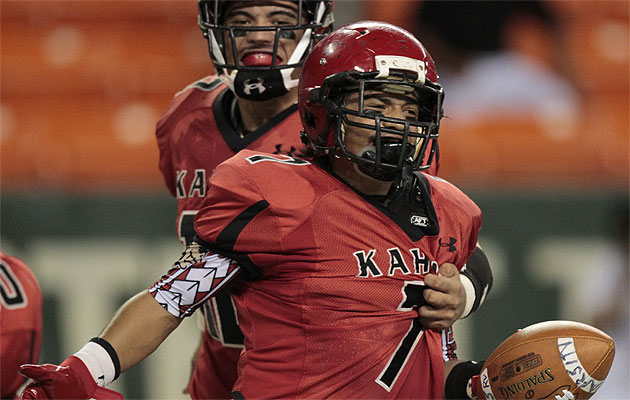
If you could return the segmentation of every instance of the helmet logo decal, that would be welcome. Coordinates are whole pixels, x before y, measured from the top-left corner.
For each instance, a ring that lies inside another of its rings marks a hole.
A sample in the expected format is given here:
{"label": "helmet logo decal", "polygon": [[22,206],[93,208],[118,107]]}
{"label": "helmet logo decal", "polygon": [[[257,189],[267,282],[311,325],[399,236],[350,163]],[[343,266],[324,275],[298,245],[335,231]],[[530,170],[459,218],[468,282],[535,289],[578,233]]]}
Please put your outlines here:
{"label": "helmet logo decal", "polygon": [[259,94],[262,94],[266,89],[264,86],[264,80],[261,78],[257,78],[255,83],[251,81],[253,80],[249,79],[245,80],[243,84],[244,86],[244,93],[247,95],[251,95],[251,91],[253,90],[257,90]]}

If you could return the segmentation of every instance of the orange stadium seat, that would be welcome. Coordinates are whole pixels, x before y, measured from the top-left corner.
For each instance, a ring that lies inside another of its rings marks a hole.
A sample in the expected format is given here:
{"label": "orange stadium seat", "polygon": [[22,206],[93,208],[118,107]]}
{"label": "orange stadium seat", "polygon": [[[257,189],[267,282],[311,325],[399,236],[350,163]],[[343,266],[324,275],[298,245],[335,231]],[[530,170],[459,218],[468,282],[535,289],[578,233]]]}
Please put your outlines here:
{"label": "orange stadium seat", "polygon": [[553,137],[553,127],[540,125],[531,120],[519,119],[506,120],[494,119],[471,124],[456,124],[448,120],[443,122],[440,137],[440,148],[442,156],[440,175],[458,185],[466,186],[499,187],[509,187],[528,186],[553,188],[575,186],[576,183],[595,186],[610,185],[626,185],[628,180],[628,146],[627,137],[615,137],[607,132],[599,132],[594,121],[590,124],[579,124],[564,137]]}
{"label": "orange stadium seat", "polygon": [[566,22],[564,30],[567,43],[567,49],[572,60],[572,68],[576,83],[583,89],[590,92],[595,91],[621,91],[626,92],[630,81],[629,65],[630,61],[630,25],[628,17],[600,17],[588,19],[573,19]]}
{"label": "orange stadium seat", "polygon": [[559,15],[566,18],[575,18],[584,20],[595,19],[605,16],[618,17],[628,17],[630,14],[630,5],[627,1],[621,0],[606,0],[584,1],[546,0],[546,4]]}
{"label": "orange stadium seat", "polygon": [[106,20],[69,21],[34,25],[25,30],[22,24],[3,21],[2,76],[3,93],[35,94],[72,93],[121,93],[130,92],[157,93],[176,92],[192,81],[212,73],[205,40],[194,23],[164,26],[161,20],[134,21],[129,19],[116,22],[115,30]]}
{"label": "orange stadium seat", "polygon": [[417,10],[421,7],[422,1],[396,0],[366,0],[363,8],[364,10],[362,18],[367,20],[382,21],[390,23],[404,28],[408,30],[413,31],[415,20]]}
{"label": "orange stadium seat", "polygon": [[109,19],[116,21],[123,19],[156,18],[169,19],[189,16],[196,13],[197,2],[193,0],[162,0],[150,3],[143,1],[115,0],[102,1],[97,0],[53,1],[47,0],[31,0],[27,1],[2,1],[2,18],[26,17],[44,22],[59,18],[90,19]]}
{"label": "orange stadium seat", "polygon": [[156,100],[152,97],[126,99],[129,103],[78,96],[35,97],[27,96],[20,98],[15,96],[2,104],[12,112],[13,128],[3,136],[2,149],[2,186],[75,189],[102,189],[110,187],[138,187],[142,189],[161,186],[162,182],[157,166],[158,153],[154,135],[154,127],[160,114],[166,106],[167,98]]}

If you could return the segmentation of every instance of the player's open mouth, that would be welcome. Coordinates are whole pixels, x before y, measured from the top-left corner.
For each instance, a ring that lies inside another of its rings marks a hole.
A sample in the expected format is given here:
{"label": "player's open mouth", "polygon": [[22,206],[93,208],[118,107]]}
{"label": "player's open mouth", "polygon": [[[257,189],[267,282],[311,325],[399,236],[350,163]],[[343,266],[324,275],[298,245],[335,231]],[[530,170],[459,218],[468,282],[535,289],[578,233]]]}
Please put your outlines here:
{"label": "player's open mouth", "polygon": [[[241,58],[241,62],[243,66],[271,66],[273,63],[273,53],[267,52],[248,52]],[[276,65],[280,65],[283,61],[281,57],[276,56]]]}

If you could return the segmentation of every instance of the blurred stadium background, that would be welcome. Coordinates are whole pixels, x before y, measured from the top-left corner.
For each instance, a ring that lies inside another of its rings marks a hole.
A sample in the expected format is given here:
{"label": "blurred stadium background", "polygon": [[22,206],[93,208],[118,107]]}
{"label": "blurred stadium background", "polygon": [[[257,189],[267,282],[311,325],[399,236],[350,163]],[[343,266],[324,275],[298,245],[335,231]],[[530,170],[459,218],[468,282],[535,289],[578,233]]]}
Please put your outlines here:
{"label": "blurred stadium background", "polygon": [[[25,260],[37,274],[45,297],[43,362],[59,362],[100,331],[123,300],[154,282],[179,254],[182,248],[175,236],[176,203],[165,188],[157,167],[158,154],[154,136],[154,125],[174,94],[190,83],[212,72],[205,43],[196,24],[196,1],[172,1],[0,1],[1,54],[0,124],[0,242],[2,250]],[[364,18],[393,22],[419,34],[440,68],[459,56],[450,70],[490,51],[515,51],[564,82],[568,95],[554,103],[539,90],[545,81],[526,81],[542,110],[518,104],[510,110],[495,104],[479,112],[465,113],[484,103],[484,93],[501,90],[491,69],[483,74],[489,84],[478,92],[450,90],[446,80],[446,115],[441,132],[441,175],[465,190],[485,211],[481,240],[494,266],[495,286],[481,311],[455,325],[461,357],[482,358],[514,329],[547,319],[569,319],[594,324],[614,335],[619,345],[616,365],[625,399],[628,392],[628,266],[629,112],[629,3],[625,1],[542,1],[542,6],[554,19],[553,31],[537,30],[530,19],[509,25],[525,29],[503,38],[502,48],[483,49],[476,55],[451,46],[421,22],[436,2],[406,1],[335,1],[336,27]],[[126,398],[180,398],[189,373],[189,360],[198,338],[197,322],[193,317],[146,362],[126,373],[113,388],[124,391]],[[486,23],[483,16],[470,15],[467,20]]]}

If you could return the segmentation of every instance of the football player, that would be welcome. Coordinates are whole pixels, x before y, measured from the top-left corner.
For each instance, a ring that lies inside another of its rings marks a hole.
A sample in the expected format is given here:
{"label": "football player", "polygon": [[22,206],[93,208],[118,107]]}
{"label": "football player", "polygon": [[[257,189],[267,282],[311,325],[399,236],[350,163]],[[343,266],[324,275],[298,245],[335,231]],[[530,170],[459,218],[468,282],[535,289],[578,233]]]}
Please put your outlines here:
{"label": "football player", "polygon": [[42,294],[35,276],[26,264],[18,258],[10,256],[0,251],[0,362],[0,398],[5,399],[14,398],[19,388],[26,379],[18,373],[20,365],[38,361],[42,337]]}
{"label": "football player", "polygon": [[[218,164],[245,148],[277,154],[294,155],[301,144],[296,134],[301,128],[297,110],[297,80],[304,58],[314,43],[331,30],[332,20],[332,0],[270,1],[246,2],[242,1],[200,0],[199,5],[199,24],[208,43],[211,58],[217,75],[207,77],[191,85],[175,96],[157,127],[157,136],[160,153],[160,169],[171,194],[178,199],[177,231],[181,242],[190,243],[194,235],[193,219],[207,190],[206,181]],[[227,398],[236,377],[236,362],[243,344],[243,338],[228,288],[203,307],[206,324],[195,368],[189,386],[189,392],[193,398]],[[454,265],[446,265],[442,270],[443,276],[429,277],[427,297],[431,301],[420,312],[426,327],[445,328],[455,320],[475,311],[491,287],[492,275],[485,255],[479,248],[461,277],[463,292]],[[436,147],[435,159],[427,172],[436,175],[438,171],[439,155]],[[213,375],[219,379],[207,379]]]}
{"label": "football player", "polygon": [[[207,39],[210,56],[216,74],[194,83],[176,95],[158,123],[156,132],[160,155],[159,165],[166,184],[178,203],[177,233],[183,243],[190,243],[194,235],[193,219],[201,204],[207,190],[207,180],[218,165],[244,148],[279,154],[294,154],[301,145],[299,134],[301,125],[297,111],[297,81],[303,62],[312,45],[332,29],[332,0],[286,1],[244,1],[200,0],[199,5],[199,22],[203,35]],[[243,345],[243,338],[228,289],[204,305],[205,327],[188,390],[193,399],[228,399],[237,376],[237,361]]]}
{"label": "football player", "polygon": [[419,311],[427,303],[424,294],[429,278],[437,276],[444,265],[453,265],[460,271],[475,251],[482,212],[468,197],[448,182],[424,173],[435,159],[443,96],[433,60],[420,42],[404,30],[384,23],[364,22],[342,28],[321,41],[306,60],[299,86],[299,111],[304,130],[305,157],[298,157],[245,149],[217,167],[209,181],[208,190],[194,223],[195,237],[173,268],[150,288],[127,301],[103,332],[60,365],[24,365],[21,372],[35,379],[23,392],[23,398],[67,397],[72,398],[113,395],[102,388],[126,370],[145,358],[187,317],[230,283],[244,338],[232,398],[441,398],[451,378],[455,346],[451,331],[424,327]]}
{"label": "football player", "polygon": [[[193,221],[207,190],[206,182],[218,164],[245,148],[276,154],[295,155],[302,144],[297,133],[302,129],[297,110],[297,78],[304,60],[313,45],[332,29],[332,0],[274,1],[240,1],[200,0],[199,5],[199,23],[206,39],[216,74],[194,83],[176,95],[158,124],[156,132],[160,151],[160,168],[168,188],[178,202],[177,232],[182,243],[190,243],[194,235]],[[243,343],[243,337],[228,288],[204,305],[205,329],[188,390],[192,398],[228,398],[237,376],[236,365]],[[463,291],[454,265],[445,265],[440,276],[430,276],[426,284],[437,290],[426,295],[432,301],[420,310],[424,325],[444,329],[455,320],[475,310],[492,284],[491,274],[484,253],[479,250],[474,256],[467,271],[462,275]],[[439,155],[436,150],[435,159],[427,172],[436,175],[438,170]]]}

